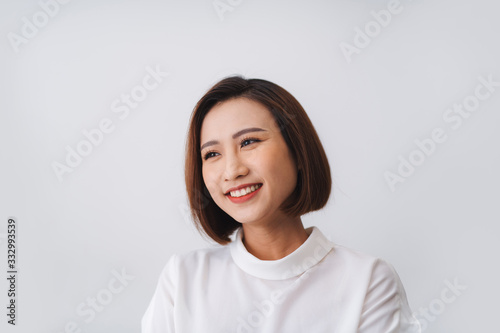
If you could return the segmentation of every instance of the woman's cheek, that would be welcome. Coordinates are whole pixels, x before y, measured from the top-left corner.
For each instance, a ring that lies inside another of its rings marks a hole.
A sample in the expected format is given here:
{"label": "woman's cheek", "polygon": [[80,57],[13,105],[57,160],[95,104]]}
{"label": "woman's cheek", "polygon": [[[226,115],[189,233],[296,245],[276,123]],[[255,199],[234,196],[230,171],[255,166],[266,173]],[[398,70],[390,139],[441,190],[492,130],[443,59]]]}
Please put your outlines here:
{"label": "woman's cheek", "polygon": [[214,194],[217,193],[216,188],[217,185],[215,181],[214,182],[214,177],[213,170],[209,170],[211,169],[207,167],[206,170],[204,167],[203,172],[203,176],[205,184],[211,196],[214,197]]}

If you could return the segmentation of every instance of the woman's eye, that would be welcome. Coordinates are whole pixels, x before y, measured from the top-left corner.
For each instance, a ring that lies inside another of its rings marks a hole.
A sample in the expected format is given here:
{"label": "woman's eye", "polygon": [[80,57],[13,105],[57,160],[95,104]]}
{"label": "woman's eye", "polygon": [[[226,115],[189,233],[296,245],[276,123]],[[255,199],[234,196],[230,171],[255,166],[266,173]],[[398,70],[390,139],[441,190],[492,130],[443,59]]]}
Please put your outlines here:
{"label": "woman's eye", "polygon": [[204,159],[206,160],[212,157],[215,157],[216,156],[216,152],[210,151],[212,152],[209,152],[204,155]]}
{"label": "woman's eye", "polygon": [[256,142],[260,141],[260,140],[252,138],[247,138],[249,139],[245,139],[241,142],[241,146],[243,147],[248,145],[254,142]]}
{"label": "woman's eye", "polygon": [[[243,139],[240,143],[241,147],[244,147],[256,142],[260,142],[261,140],[253,138],[245,138],[247,139]],[[206,160],[210,158],[218,156],[218,153],[215,151],[209,151],[203,155],[203,159]]]}

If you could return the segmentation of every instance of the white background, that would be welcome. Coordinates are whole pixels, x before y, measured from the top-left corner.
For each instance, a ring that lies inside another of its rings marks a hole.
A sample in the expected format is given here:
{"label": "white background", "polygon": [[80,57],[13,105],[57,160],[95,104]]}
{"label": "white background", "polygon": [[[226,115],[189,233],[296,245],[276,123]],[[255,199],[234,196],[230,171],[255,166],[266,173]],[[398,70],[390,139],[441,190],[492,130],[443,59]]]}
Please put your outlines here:
{"label": "white background", "polygon": [[[212,1],[74,1],[58,5],[58,12],[43,23],[35,35],[14,47],[12,33],[23,38],[22,27],[43,9],[38,1],[10,1],[0,3],[0,168],[0,240],[2,277],[6,272],[6,244],[7,218],[14,215],[18,221],[18,314],[16,327],[6,324],[7,280],[0,281],[1,332],[25,332],[62,333],[67,325],[75,325],[83,332],[138,332],[142,316],[153,293],[160,271],[171,254],[213,245],[198,234],[187,216],[183,172],[184,146],[189,116],[196,102],[211,85],[227,75],[236,74],[270,80],[290,91],[304,106],[318,132],[330,159],[334,180],[334,193],[326,209],[303,217],[305,226],[317,225],[332,241],[385,259],[394,265],[404,284],[411,307],[427,325],[426,332],[487,332],[497,327],[500,273],[498,268],[499,238],[499,156],[500,86],[456,129],[442,119],[447,109],[473,95],[480,76],[500,83],[499,6],[496,1],[455,1],[403,0],[388,25],[372,33],[371,43],[347,59],[341,50],[341,42],[353,45],[357,30],[375,20],[370,11],[388,10],[388,1],[232,1],[231,9],[219,15]],[[442,128],[447,138],[392,192],[383,173],[397,173],[400,155],[407,159],[417,148],[414,141],[429,138],[434,128]],[[67,145],[73,149],[85,138],[81,131],[95,129],[105,117],[116,127],[60,182],[52,166],[54,162],[65,164]],[[148,67],[170,73],[124,120],[110,105],[142,83]],[[93,317],[79,315],[76,310],[98,295],[108,303]],[[107,291],[116,271],[135,277],[119,293],[111,294]],[[467,287],[455,294],[448,290],[447,281]],[[427,308],[432,319],[421,315]]]}

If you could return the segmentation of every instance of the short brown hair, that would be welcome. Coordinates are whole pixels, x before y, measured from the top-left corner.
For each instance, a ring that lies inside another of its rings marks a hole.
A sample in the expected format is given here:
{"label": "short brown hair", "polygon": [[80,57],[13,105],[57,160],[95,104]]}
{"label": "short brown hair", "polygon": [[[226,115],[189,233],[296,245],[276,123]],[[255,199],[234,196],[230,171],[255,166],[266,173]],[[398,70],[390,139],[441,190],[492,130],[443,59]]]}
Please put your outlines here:
{"label": "short brown hair", "polygon": [[287,91],[274,83],[260,79],[248,79],[238,76],[232,76],[224,79],[214,85],[198,102],[191,115],[186,145],[185,174],[186,188],[190,205],[191,214],[198,230],[203,232],[218,243],[223,245],[230,242],[230,236],[241,224],[226,213],[214,202],[204,182],[202,174],[202,160],[200,148],[200,134],[203,121],[207,113],[217,104],[236,98],[246,98],[264,105],[272,114],[280,129],[284,139],[297,164],[298,172],[297,186],[294,191],[282,204],[280,208],[285,214],[295,217],[323,208],[326,204],[330,196],[332,183],[329,164],[325,152],[317,134],[309,118],[300,103]]}

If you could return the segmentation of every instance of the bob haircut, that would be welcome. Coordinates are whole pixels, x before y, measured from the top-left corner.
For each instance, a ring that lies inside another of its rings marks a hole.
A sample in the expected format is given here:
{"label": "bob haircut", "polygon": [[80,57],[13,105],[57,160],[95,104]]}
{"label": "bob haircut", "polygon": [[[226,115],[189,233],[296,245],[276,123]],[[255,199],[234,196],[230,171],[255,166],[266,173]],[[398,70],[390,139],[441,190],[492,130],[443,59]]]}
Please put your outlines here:
{"label": "bob haircut", "polygon": [[248,79],[238,76],[233,76],[224,79],[214,85],[198,102],[191,115],[186,144],[185,175],[185,180],[191,214],[198,230],[223,246],[231,241],[229,237],[241,224],[226,213],[214,202],[204,182],[202,174],[202,158],[200,148],[200,134],[203,121],[208,112],[216,105],[235,98],[246,98],[259,103],[266,107],[272,114],[290,151],[297,165],[298,173],[297,185],[294,191],[282,204],[280,208],[286,215],[295,217],[323,208],[328,201],[331,191],[332,182],[328,160],[319,138],[309,118],[300,103],[287,91],[274,83],[260,79]]}

